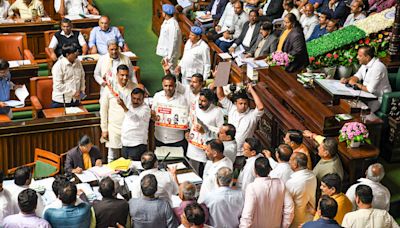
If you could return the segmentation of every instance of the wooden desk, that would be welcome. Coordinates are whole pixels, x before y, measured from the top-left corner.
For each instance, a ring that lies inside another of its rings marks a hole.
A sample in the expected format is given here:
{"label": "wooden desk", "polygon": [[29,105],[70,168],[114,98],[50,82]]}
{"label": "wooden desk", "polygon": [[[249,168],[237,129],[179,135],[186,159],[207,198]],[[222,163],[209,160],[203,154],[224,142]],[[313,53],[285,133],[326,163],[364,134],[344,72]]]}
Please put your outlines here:
{"label": "wooden desk", "polygon": [[[39,66],[36,64],[26,64],[28,65],[23,65],[16,67],[10,68],[11,78],[11,80],[14,84],[21,85],[25,84],[29,92],[30,90],[30,78],[32,77],[36,77],[38,74],[38,70]],[[30,96],[28,96],[26,100],[26,105],[30,105],[31,104],[30,100]],[[12,90],[11,95],[11,99],[17,99]]]}
{"label": "wooden desk", "polygon": [[91,28],[99,25],[98,24],[99,19],[87,18],[84,18],[80,19],[72,20],[73,28]]}
{"label": "wooden desk", "polygon": [[368,144],[362,145],[358,148],[348,148],[345,142],[341,142],[343,143],[339,143],[339,155],[341,159],[344,168],[349,174],[349,180],[350,184],[355,183],[358,178],[365,176],[365,172],[369,165],[376,162],[379,154],[379,149],[376,147]]}
{"label": "wooden desk", "polygon": [[11,122],[11,119],[5,114],[0,114],[0,122],[4,123],[5,122]]}
{"label": "wooden desk", "polygon": [[65,112],[65,108],[63,107],[59,108],[55,108],[47,109],[42,110],[43,113],[45,118],[56,118],[66,116],[67,116],[85,115],[89,113],[85,107],[82,106],[78,107],[84,111],[84,112],[73,114],[66,114]]}
{"label": "wooden desk", "polygon": [[54,30],[58,23],[57,21],[52,20],[50,21],[35,22],[17,23],[6,23],[0,24],[0,33],[6,33],[23,32],[27,34],[28,44],[29,49],[31,50],[36,59],[45,59],[46,57],[45,52],[44,31],[50,30]]}

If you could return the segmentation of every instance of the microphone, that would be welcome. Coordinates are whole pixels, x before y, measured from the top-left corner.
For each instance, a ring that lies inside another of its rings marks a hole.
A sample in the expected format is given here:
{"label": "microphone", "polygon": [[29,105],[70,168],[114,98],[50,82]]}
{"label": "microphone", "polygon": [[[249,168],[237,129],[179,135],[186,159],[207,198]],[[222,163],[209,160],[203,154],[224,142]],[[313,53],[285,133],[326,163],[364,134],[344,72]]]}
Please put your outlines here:
{"label": "microphone", "polygon": [[63,100],[64,112],[65,116],[67,114],[66,111],[65,97],[64,93],[63,95]]}
{"label": "microphone", "polygon": [[162,161],[161,163],[160,161],[159,168],[162,169],[166,169],[165,160],[166,162],[166,160],[169,156],[171,152],[168,152],[167,154]]}
{"label": "microphone", "polygon": [[21,58],[22,58],[22,65],[24,65],[24,56],[19,46],[17,47]]}
{"label": "microphone", "polygon": [[[353,89],[355,90],[359,89],[357,90],[360,90],[356,100],[356,108],[358,108],[358,104],[362,90],[361,88],[358,88],[356,84],[354,84]],[[362,81],[360,81],[360,84],[362,84]]]}

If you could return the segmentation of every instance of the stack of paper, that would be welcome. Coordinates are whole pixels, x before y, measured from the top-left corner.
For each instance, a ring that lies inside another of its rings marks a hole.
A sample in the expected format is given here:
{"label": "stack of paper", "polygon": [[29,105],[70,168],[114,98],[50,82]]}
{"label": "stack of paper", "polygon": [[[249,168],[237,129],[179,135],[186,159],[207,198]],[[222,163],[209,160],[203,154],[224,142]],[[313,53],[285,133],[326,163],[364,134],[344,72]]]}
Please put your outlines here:
{"label": "stack of paper", "polygon": [[206,12],[204,11],[197,11],[196,14],[196,19],[201,22],[203,23],[206,22],[211,22],[213,20],[211,15],[210,14],[208,18],[208,14],[206,17]]}
{"label": "stack of paper", "polygon": [[171,158],[179,158],[184,157],[183,148],[181,147],[171,147],[163,146],[161,147],[156,147],[155,152],[156,156],[159,157],[164,157],[169,153],[170,153],[169,156]]}
{"label": "stack of paper", "polygon": [[68,114],[75,114],[84,112],[83,110],[78,107],[66,107],[65,109],[65,113]]}
{"label": "stack of paper", "polygon": [[187,168],[186,165],[181,162],[177,163],[175,163],[169,164],[166,166],[169,168],[176,167],[177,170],[181,169],[185,169]]}
{"label": "stack of paper", "polygon": [[9,67],[12,68],[18,67],[23,65],[27,65],[31,64],[30,60],[16,60],[12,61],[8,61],[9,63]]}
{"label": "stack of paper", "polygon": [[202,178],[197,175],[197,174],[193,172],[189,172],[187,173],[177,174],[177,178],[179,183],[182,183],[186,181],[193,182],[191,183],[197,184],[202,183]]}
{"label": "stack of paper", "polygon": [[129,168],[131,164],[131,160],[130,160],[122,157],[118,159],[113,161],[107,165],[107,166],[113,170],[118,170],[127,171]]}
{"label": "stack of paper", "polygon": [[84,171],[80,174],[75,174],[80,180],[80,181],[84,183],[89,182],[95,181],[98,180],[98,179],[94,173],[89,171],[90,170],[86,170]]}
{"label": "stack of paper", "polygon": [[6,105],[10,107],[18,107],[16,108],[24,107],[25,103],[25,99],[29,96],[29,93],[25,85],[24,84],[21,88],[17,88],[15,91],[15,94],[19,100],[13,100],[5,101]]}
{"label": "stack of paper", "polygon": [[177,2],[182,8],[186,8],[187,7],[192,6],[192,2],[189,0],[177,0]]}

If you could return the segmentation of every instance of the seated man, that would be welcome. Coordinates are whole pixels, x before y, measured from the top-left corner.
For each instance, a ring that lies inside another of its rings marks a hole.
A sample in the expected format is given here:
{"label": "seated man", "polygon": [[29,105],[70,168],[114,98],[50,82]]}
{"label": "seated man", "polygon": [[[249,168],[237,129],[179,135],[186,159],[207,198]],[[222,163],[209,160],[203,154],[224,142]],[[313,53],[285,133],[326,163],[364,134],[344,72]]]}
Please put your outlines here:
{"label": "seated man", "polygon": [[9,107],[3,102],[10,100],[10,90],[13,90],[18,88],[22,86],[20,85],[15,85],[11,80],[11,75],[9,69],[9,62],[3,59],[0,59],[0,114],[5,114],[12,118],[12,114],[11,107]]}
{"label": "seated man", "polygon": [[176,219],[169,203],[155,196],[158,188],[158,182],[156,178],[153,174],[147,174],[141,179],[140,184],[140,188],[143,196],[139,198],[132,198],[129,202],[129,208],[130,214],[132,221],[132,227],[140,227],[144,228],[163,227],[174,228],[178,226],[177,218]]}
{"label": "seated man", "polygon": [[101,166],[102,164],[101,155],[99,150],[97,146],[93,146],[93,144],[89,136],[85,135],[79,140],[79,146],[75,147],[68,151],[65,163],[65,171],[75,173],[82,173],[82,171],[90,168],[94,166]]}
{"label": "seated man", "polygon": [[266,21],[267,20],[272,21],[281,17],[284,11],[283,6],[283,0],[276,0],[272,1],[268,1],[264,4],[262,8],[259,9],[260,20],[262,21]]}
{"label": "seated man", "polygon": [[66,18],[63,18],[60,24],[61,30],[55,33],[52,38],[49,45],[49,49],[51,53],[51,58],[53,61],[57,61],[58,57],[62,55],[62,47],[67,44],[72,44],[72,43],[76,44],[77,50],[78,48],[79,55],[86,55],[88,50],[88,48],[85,40],[82,34],[78,31],[72,31],[72,21]]}
{"label": "seated man", "polygon": [[60,14],[61,17],[64,17],[66,15],[86,15],[88,14],[99,15],[99,11],[92,5],[86,0],[55,0],[54,3],[54,8],[56,12]]}
{"label": "seated man", "polygon": [[349,78],[342,78],[341,81],[343,83],[348,83],[363,91],[371,93],[378,97],[378,100],[374,100],[367,103],[372,112],[376,112],[380,107],[382,100],[383,93],[392,92],[391,86],[389,82],[388,76],[388,72],[386,66],[375,56],[375,52],[374,47],[370,46],[364,46],[358,49],[357,59],[358,59],[361,66],[355,75]]}
{"label": "seated man", "polygon": [[205,19],[211,19],[213,20],[207,23],[203,23],[201,26],[202,28],[207,30],[208,29],[212,27],[214,23],[212,22],[218,22],[222,15],[228,2],[228,0],[212,0],[205,10],[205,15],[200,18]]}
{"label": "seated man", "polygon": [[256,42],[251,48],[248,54],[246,54],[246,57],[254,57],[256,58],[260,56],[267,56],[271,54],[276,51],[277,46],[278,42],[278,38],[276,36],[273,32],[273,25],[271,22],[267,21],[261,25],[260,32],[260,34]]}
{"label": "seated man", "polygon": [[43,228],[51,228],[50,223],[45,220],[35,215],[35,211],[37,206],[38,200],[38,195],[35,190],[31,189],[24,189],[18,196],[18,205],[20,209],[20,213],[18,214],[11,215],[5,218],[2,224],[5,227],[15,227],[34,228],[38,227]]}
{"label": "seated man", "polygon": [[300,18],[300,22],[303,28],[305,39],[308,40],[313,32],[314,29],[317,25],[318,27],[318,16],[314,14],[314,6],[310,3],[309,3],[305,5],[304,9],[304,13]]}
{"label": "seated man", "polygon": [[59,208],[50,208],[46,210],[44,214],[44,218],[50,223],[52,227],[89,227],[91,222],[91,208],[88,204],[84,203],[78,204],[80,205],[75,205],[77,192],[77,188],[75,184],[71,182],[67,182],[59,192],[59,197],[63,204],[63,207]]}
{"label": "seated man", "polygon": [[85,90],[85,73],[83,67],[81,63],[77,58],[78,54],[78,49],[75,44],[67,44],[62,47],[62,56],[54,65],[52,69],[53,80],[52,103],[51,108],[78,106],[80,105],[81,96],[84,96]]}
{"label": "seated man", "polygon": [[326,34],[327,33],[326,26],[327,28],[327,24],[331,17],[327,14],[323,12],[324,13],[320,13],[319,20],[319,24],[315,26],[310,36],[306,41],[308,42],[312,40],[316,39]]}
{"label": "seated man", "polygon": [[242,45],[245,50],[245,51],[249,51],[250,49],[255,43],[258,37],[260,29],[260,25],[258,11],[256,10],[252,10],[249,15],[249,21],[244,24],[243,27],[242,31],[240,35],[233,43],[229,49],[229,53],[233,53],[234,51],[237,46]]}
{"label": "seated man", "polygon": [[338,20],[339,24],[339,25],[343,25],[348,15],[350,10],[349,9],[346,5],[345,1],[343,0],[323,0],[323,2],[320,9],[320,12],[324,12],[330,15],[332,19]]}
{"label": "seated man", "polygon": [[10,6],[9,2],[6,0],[0,0],[0,21],[3,20],[7,19],[8,15],[8,10]]}
{"label": "seated man", "polygon": [[127,51],[129,50],[127,45],[118,28],[113,26],[110,27],[110,23],[111,21],[109,17],[103,15],[99,20],[99,26],[94,27],[91,31],[90,35],[89,42],[90,53],[93,54],[100,53],[98,54],[103,55],[107,53],[107,42],[112,39],[116,40],[118,44],[118,45],[123,51]]}
{"label": "seated man", "polygon": [[344,24],[344,26],[346,26],[354,24],[357,21],[366,18],[366,16],[364,12],[364,5],[363,1],[359,0],[355,1],[353,1],[350,8],[351,12],[351,14],[349,14]]}
{"label": "seated man", "polygon": [[46,15],[43,4],[40,0],[16,0],[10,7],[8,11],[8,14],[9,18],[19,20],[17,19],[26,20],[36,20],[39,18],[37,17],[42,17]]}

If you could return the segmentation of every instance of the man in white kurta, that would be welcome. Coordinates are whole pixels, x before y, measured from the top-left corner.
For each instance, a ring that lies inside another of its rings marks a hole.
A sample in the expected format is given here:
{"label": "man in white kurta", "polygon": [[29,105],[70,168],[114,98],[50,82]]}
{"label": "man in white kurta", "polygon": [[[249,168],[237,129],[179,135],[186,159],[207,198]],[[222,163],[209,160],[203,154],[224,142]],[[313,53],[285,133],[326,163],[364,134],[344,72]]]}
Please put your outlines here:
{"label": "man in white kurta", "polygon": [[293,171],[290,166],[289,162],[290,158],[293,153],[292,149],[289,145],[285,144],[281,144],[277,149],[275,153],[275,157],[277,158],[277,161],[274,160],[271,155],[271,152],[267,150],[263,151],[264,156],[268,158],[270,165],[272,169],[270,173],[269,174],[270,177],[274,178],[278,178],[282,180],[284,184],[285,183],[290,179],[290,177],[293,173]]}
{"label": "man in white kurta", "polygon": [[246,161],[245,165],[241,171],[240,172],[237,182],[237,187],[243,191],[244,192],[245,192],[248,185],[249,184],[253,182],[256,177],[255,173],[254,172],[254,166],[256,159],[262,156],[261,153],[261,146],[260,141],[254,138],[246,138],[245,142],[243,145],[243,155],[247,158]]}
{"label": "man in white kurta", "polygon": [[107,159],[109,163],[110,162],[119,157],[121,153],[122,144],[121,141],[121,129],[125,114],[123,107],[119,103],[119,98],[126,102],[132,91],[136,85],[128,79],[129,77],[129,70],[128,66],[123,64],[117,67],[117,83],[109,83],[105,88],[100,98],[100,112],[101,122],[100,126],[102,131],[102,137],[106,142],[106,147],[108,147],[108,155]]}
{"label": "man in white kurta", "polygon": [[121,104],[125,111],[125,117],[122,124],[121,134],[122,150],[122,154],[124,158],[128,158],[136,161],[140,161],[141,155],[147,150],[148,138],[148,134],[149,124],[151,116],[151,111],[149,106],[144,103],[144,96],[145,92],[139,88],[135,88],[132,92],[130,96],[131,97],[130,102],[124,102],[124,104]]}
{"label": "man in white kurta", "polygon": [[294,172],[286,183],[287,190],[292,197],[294,202],[295,208],[294,213],[295,215],[292,223],[290,227],[295,228],[299,227],[300,225],[313,219],[313,215],[309,212],[308,208],[315,208],[316,202],[316,197],[317,179],[313,172],[307,169],[307,156],[302,153],[294,153],[291,157],[289,162],[291,167]]}
{"label": "man in white kurta", "polygon": [[300,18],[300,24],[302,25],[304,34],[305,40],[309,39],[309,38],[313,32],[314,28],[319,24],[318,16],[314,14],[314,6],[310,3],[308,3],[304,8],[304,13]]}
{"label": "man in white kurta", "polygon": [[218,133],[218,139],[219,139],[223,142],[224,146],[224,156],[228,157],[232,162],[233,163],[235,162],[237,150],[237,144],[235,139],[236,129],[232,124],[224,123],[221,127]]}
{"label": "man in white kurta", "polygon": [[161,26],[160,33],[157,45],[156,52],[157,55],[162,57],[167,60],[172,70],[176,68],[178,59],[180,57],[181,51],[182,40],[181,31],[178,23],[174,16],[175,9],[173,5],[168,4],[164,4],[162,7],[163,12],[162,13],[164,20]]}
{"label": "man in white kurta", "polygon": [[224,147],[222,141],[217,139],[213,139],[206,143],[208,144],[205,150],[208,160],[205,166],[203,176],[203,180],[200,191],[198,201],[199,203],[203,203],[205,198],[207,194],[214,190],[218,188],[218,185],[216,179],[216,175],[219,169],[223,167],[226,167],[232,170],[233,166],[231,160],[223,155]]}
{"label": "man in white kurta", "polygon": [[11,196],[12,196],[10,192],[6,189],[3,188],[3,176],[4,176],[2,171],[0,171],[0,224],[3,224],[3,220],[6,216],[11,215],[14,210],[13,207]]}
{"label": "man in white kurta", "polygon": [[178,65],[175,69],[175,74],[182,73],[182,82],[184,85],[189,83],[190,79],[194,73],[198,73],[202,74],[205,81],[210,75],[211,64],[210,59],[210,49],[207,43],[201,39],[202,29],[196,26],[192,26],[188,41],[186,42],[182,58]]}
{"label": "man in white kurta", "polygon": [[94,72],[94,77],[96,81],[101,87],[100,94],[102,94],[102,92],[106,86],[107,82],[113,85],[117,83],[117,79],[116,75],[117,71],[117,67],[122,64],[128,65],[129,71],[129,80],[135,83],[138,82],[133,71],[133,67],[129,57],[124,55],[121,53],[116,40],[110,40],[107,42],[108,54],[102,55],[98,60]]}
{"label": "man in white kurta", "polygon": [[188,146],[187,155],[196,170],[201,176],[201,172],[199,172],[200,167],[200,163],[206,163],[207,159],[204,150],[206,142],[207,141],[213,138],[216,138],[217,132],[224,122],[223,113],[221,108],[213,104],[214,102],[214,93],[209,89],[202,89],[200,92],[200,96],[198,102],[198,104],[194,112],[194,121],[192,122],[191,131],[189,134],[193,131],[195,135],[202,139],[204,143],[199,143],[198,140],[193,141],[189,137],[189,142]]}

